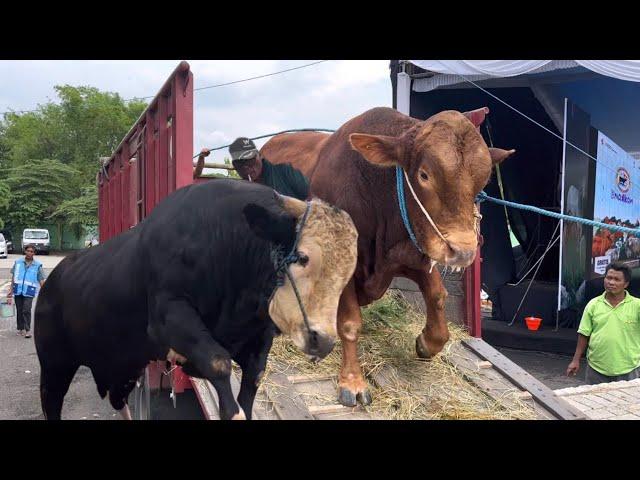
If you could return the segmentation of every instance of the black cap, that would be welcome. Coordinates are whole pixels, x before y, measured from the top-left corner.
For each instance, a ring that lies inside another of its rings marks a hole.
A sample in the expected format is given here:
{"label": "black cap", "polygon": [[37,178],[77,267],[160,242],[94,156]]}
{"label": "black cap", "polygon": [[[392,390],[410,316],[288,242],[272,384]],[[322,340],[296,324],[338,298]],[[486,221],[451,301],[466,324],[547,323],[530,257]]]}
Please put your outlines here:
{"label": "black cap", "polygon": [[249,160],[254,158],[258,155],[258,151],[253,141],[248,138],[244,137],[238,137],[229,147],[229,151],[231,155],[231,161],[238,161]]}

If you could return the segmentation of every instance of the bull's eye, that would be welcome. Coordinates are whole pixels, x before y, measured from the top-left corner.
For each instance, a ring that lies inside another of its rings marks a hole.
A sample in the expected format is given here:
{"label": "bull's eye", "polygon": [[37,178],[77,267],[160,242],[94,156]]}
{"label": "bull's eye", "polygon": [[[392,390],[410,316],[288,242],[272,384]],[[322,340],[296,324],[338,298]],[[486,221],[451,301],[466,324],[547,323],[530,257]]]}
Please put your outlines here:
{"label": "bull's eye", "polygon": [[304,267],[305,266],[307,265],[309,261],[309,257],[306,254],[300,253],[299,258],[297,263]]}
{"label": "bull's eye", "polygon": [[428,180],[428,176],[426,172],[422,171],[420,173],[420,177],[423,181],[427,181]]}

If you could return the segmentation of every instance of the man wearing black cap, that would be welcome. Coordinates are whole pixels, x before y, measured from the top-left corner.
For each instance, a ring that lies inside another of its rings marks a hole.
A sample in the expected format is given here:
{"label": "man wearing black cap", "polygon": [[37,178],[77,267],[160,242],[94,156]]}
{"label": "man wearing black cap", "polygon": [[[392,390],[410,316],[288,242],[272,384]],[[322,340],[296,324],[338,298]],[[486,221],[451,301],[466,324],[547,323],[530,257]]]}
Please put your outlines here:
{"label": "man wearing black cap", "polygon": [[[302,173],[288,164],[273,164],[261,156],[252,140],[245,137],[239,137],[229,147],[232,163],[241,178],[245,180],[256,182],[269,186],[281,194],[304,200],[309,197],[309,183]],[[209,155],[210,151],[204,148],[199,156],[198,163],[204,163],[204,157]]]}

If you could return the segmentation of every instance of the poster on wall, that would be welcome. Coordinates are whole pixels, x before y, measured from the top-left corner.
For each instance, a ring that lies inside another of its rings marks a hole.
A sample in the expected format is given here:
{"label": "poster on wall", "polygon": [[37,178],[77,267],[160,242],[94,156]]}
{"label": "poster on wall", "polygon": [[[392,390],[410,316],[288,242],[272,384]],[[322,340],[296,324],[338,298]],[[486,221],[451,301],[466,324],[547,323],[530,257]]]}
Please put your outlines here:
{"label": "poster on wall", "polygon": [[[597,162],[595,181],[594,204],[594,219],[602,223],[633,228],[638,228],[640,224],[640,166],[637,161],[606,135],[598,130],[597,139]],[[591,278],[604,275],[607,265],[614,261],[621,261],[633,268],[639,267],[640,259],[640,238],[631,234],[594,227],[591,249]]]}
{"label": "poster on wall", "polygon": [[[590,126],[590,115],[566,99],[565,132],[566,137],[563,165],[563,195],[562,210],[564,214],[591,219],[607,224],[636,228],[640,227],[640,162],[622,148],[607,134]],[[602,293],[602,278],[609,263],[619,260],[633,268],[640,267],[640,240],[637,236],[598,227],[592,227],[563,220],[561,230],[560,285],[558,299],[558,309],[567,323],[576,326],[583,307],[591,298]]]}
{"label": "poster on wall", "polygon": [[[590,127],[590,115],[565,98],[565,118],[564,133],[567,141],[564,145],[562,191],[562,212],[568,215],[585,218],[593,218],[593,189],[595,173],[595,162],[585,152],[591,154],[594,132]],[[578,223],[561,221],[560,282],[558,296],[558,311],[574,311],[573,316],[568,315],[565,326],[571,326],[575,321],[577,316],[576,307],[584,302],[586,282],[591,262],[592,228]]]}

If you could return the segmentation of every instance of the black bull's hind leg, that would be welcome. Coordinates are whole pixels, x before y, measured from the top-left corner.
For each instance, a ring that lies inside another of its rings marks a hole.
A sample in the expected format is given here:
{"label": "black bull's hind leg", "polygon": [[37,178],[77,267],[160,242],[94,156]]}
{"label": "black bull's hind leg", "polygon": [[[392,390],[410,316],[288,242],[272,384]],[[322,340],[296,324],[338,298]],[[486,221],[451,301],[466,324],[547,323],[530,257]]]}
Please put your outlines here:
{"label": "black bull's hind leg", "polygon": [[68,390],[72,380],[79,366],[78,364],[67,363],[69,364],[47,365],[42,365],[41,370],[40,393],[42,409],[46,420],[60,420],[63,402],[63,400]]}
{"label": "black bull's hind leg", "polygon": [[46,420],[60,420],[64,398],[80,364],[73,354],[73,350],[69,347],[59,312],[54,303],[49,300],[53,294],[49,291],[56,280],[54,276],[48,290],[43,288],[34,307],[34,323],[35,345],[40,365],[40,396],[43,413]]}
{"label": "black bull's hind leg", "polygon": [[222,420],[235,419],[245,419],[245,413],[241,410],[233,396],[230,380],[231,370],[231,358],[229,353],[213,339],[196,310],[184,299],[165,298],[156,300],[156,315],[152,315],[151,329],[157,331],[152,335],[165,340],[176,356],[183,357],[185,361],[193,365],[196,370],[214,386],[219,398],[220,415]]}

